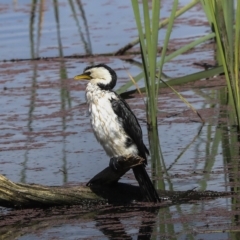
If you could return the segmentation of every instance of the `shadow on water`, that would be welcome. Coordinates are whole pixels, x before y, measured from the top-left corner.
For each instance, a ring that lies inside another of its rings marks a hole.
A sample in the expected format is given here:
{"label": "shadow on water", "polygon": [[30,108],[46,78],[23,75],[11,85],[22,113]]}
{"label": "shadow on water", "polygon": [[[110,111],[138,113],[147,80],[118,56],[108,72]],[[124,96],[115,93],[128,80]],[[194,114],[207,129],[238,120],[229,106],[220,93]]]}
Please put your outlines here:
{"label": "shadow on water", "polygon": [[[47,232],[51,236],[48,230],[55,227],[55,230],[59,230],[58,226],[66,223],[71,224],[70,228],[72,232],[64,233],[60,235],[66,239],[71,236],[72,237],[82,236],[87,238],[92,237],[102,237],[104,236],[109,239],[132,239],[133,235],[140,239],[150,239],[154,231],[154,227],[156,223],[156,216],[158,215],[159,207],[139,205],[131,205],[127,206],[120,206],[96,207],[91,210],[90,205],[88,209],[79,206],[67,208],[57,208],[44,210],[40,209],[15,210],[10,212],[4,216],[1,216],[0,231],[1,239],[11,239],[15,238],[26,239],[22,235],[28,235],[29,238],[34,237],[38,238],[45,237],[43,231]],[[84,224],[83,228],[79,227]],[[97,230],[93,230],[94,227]]]}
{"label": "shadow on water", "polygon": [[0,231],[1,239],[47,239],[62,236],[60,237],[65,239],[86,238],[117,239],[200,239],[229,239],[230,235],[234,239],[238,239],[239,232],[238,228],[239,220],[239,214],[236,213],[232,215],[232,221],[228,222],[229,216],[229,212],[216,206],[212,206],[217,201],[210,201],[205,204],[205,207],[201,206],[201,212],[195,206],[195,211],[198,212],[198,220],[194,215],[196,214],[192,208],[193,204],[160,207],[152,206],[149,204],[135,204],[123,206],[78,206],[63,208],[37,209],[13,210],[1,215]]}

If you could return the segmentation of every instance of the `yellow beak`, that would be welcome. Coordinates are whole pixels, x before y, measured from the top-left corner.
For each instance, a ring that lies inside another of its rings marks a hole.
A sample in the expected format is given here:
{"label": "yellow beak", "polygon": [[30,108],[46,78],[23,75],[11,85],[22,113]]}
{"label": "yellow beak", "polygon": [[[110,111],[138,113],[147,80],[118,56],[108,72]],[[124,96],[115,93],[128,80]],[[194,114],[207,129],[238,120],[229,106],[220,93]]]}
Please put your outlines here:
{"label": "yellow beak", "polygon": [[92,78],[87,74],[83,73],[83,74],[78,75],[74,77],[74,80],[91,80]]}

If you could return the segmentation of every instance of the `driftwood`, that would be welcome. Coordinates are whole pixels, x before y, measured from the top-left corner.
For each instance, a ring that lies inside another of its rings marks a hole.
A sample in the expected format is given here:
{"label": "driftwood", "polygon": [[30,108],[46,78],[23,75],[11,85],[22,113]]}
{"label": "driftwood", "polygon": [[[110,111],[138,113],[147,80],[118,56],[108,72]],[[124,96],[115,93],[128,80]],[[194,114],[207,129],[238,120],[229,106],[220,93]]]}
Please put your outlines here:
{"label": "driftwood", "polygon": [[123,159],[119,162],[120,166],[120,170],[116,172],[109,167],[106,168],[90,180],[88,186],[49,186],[51,187],[34,184],[15,183],[0,175],[0,206],[15,208],[40,207],[49,206],[77,205],[96,204],[105,203],[111,201],[115,198],[122,202],[136,200],[141,201],[142,199],[139,187],[132,186],[127,184],[116,184],[120,177],[124,175],[130,168],[143,163],[143,159],[136,157],[130,157]]}
{"label": "driftwood", "polygon": [[[120,161],[121,170],[117,172],[113,171],[110,167],[108,167],[91,179],[89,186],[82,185],[78,186],[45,186],[34,184],[15,183],[0,175],[0,206],[14,208],[28,208],[41,207],[60,206],[81,205],[85,206],[100,205],[108,203],[130,203],[134,201],[143,201],[141,194],[140,187],[125,184],[117,183],[120,177],[126,173],[131,167],[142,164],[143,159],[134,157],[129,157]],[[230,195],[230,193],[222,193],[209,191],[205,192],[192,191],[194,190],[177,192],[157,190],[160,197],[168,200],[172,203],[177,202],[186,202],[190,200],[198,200],[204,198],[210,198]]]}

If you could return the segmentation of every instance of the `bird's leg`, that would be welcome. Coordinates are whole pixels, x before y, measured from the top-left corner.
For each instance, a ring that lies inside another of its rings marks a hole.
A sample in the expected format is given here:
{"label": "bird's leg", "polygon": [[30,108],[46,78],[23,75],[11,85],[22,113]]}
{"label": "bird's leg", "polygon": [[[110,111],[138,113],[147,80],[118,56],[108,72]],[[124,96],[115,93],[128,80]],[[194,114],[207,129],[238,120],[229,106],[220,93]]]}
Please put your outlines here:
{"label": "bird's leg", "polygon": [[112,170],[118,172],[121,167],[120,162],[119,164],[119,160],[123,158],[122,156],[119,156],[115,157],[111,157],[109,162],[109,166]]}

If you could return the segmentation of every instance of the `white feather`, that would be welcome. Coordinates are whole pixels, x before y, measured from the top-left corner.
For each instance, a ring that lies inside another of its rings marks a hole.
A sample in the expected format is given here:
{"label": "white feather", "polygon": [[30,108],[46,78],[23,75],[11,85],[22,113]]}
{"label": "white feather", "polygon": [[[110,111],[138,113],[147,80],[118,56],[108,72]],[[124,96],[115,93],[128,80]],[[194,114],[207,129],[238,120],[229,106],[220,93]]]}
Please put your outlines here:
{"label": "white feather", "polygon": [[100,89],[96,84],[96,82],[99,82],[98,79],[92,79],[88,84],[86,90],[86,96],[87,102],[89,106],[89,111],[91,119],[91,123],[93,131],[96,137],[99,142],[103,147],[106,152],[110,157],[117,156],[126,156],[130,154],[137,155],[138,153],[136,145],[133,145],[127,148],[126,147],[126,142],[127,136],[117,116],[114,112],[111,104],[110,99],[118,99],[117,95],[113,92],[105,90]]}
{"label": "white feather", "polygon": [[96,85],[97,83],[101,83],[105,85],[109,84],[112,80],[112,76],[111,75],[107,69],[103,67],[99,67],[95,68],[92,68],[86,71],[87,72],[91,72],[91,76],[92,78],[91,83]]}

